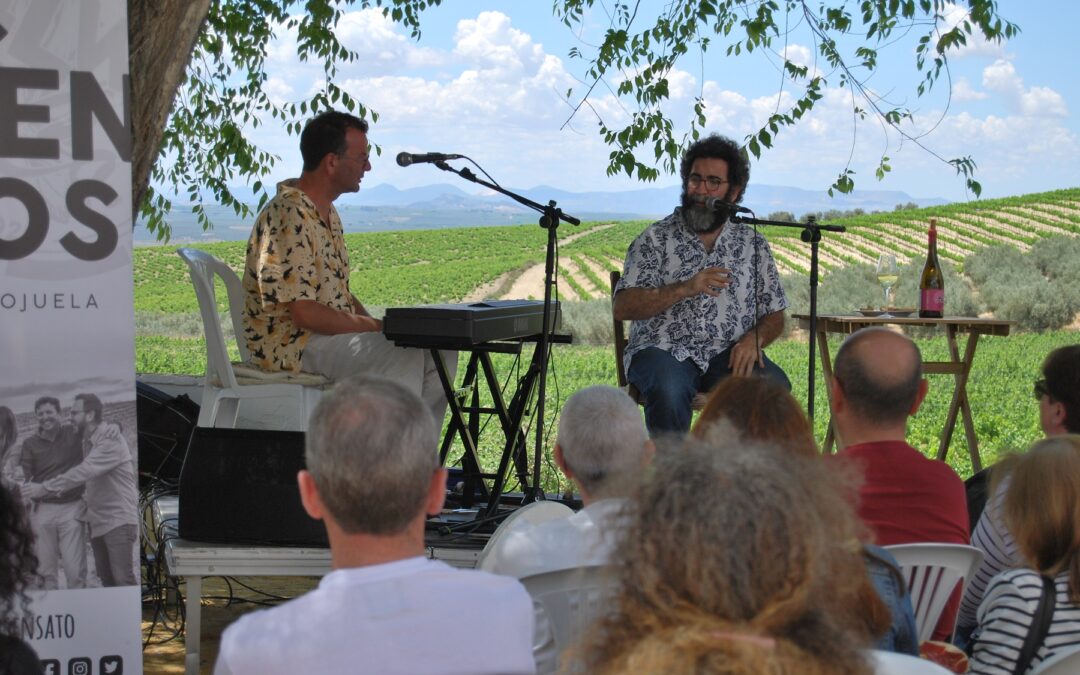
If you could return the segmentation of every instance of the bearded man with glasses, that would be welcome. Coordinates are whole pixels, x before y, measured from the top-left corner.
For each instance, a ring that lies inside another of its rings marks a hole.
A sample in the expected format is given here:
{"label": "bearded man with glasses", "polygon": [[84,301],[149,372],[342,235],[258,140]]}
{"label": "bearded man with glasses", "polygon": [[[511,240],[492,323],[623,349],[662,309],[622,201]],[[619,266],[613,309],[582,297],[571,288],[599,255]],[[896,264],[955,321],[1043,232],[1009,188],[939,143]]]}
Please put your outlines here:
{"label": "bearded man with glasses", "polygon": [[671,215],[645,229],[629,247],[622,276],[613,299],[614,318],[633,321],[624,358],[628,381],[641,393],[649,433],[685,432],[690,428],[692,400],[698,392],[707,392],[726,376],[766,375],[790,390],[791,385],[784,371],[766,357],[763,349],[781,335],[788,302],[766,239],[749,227],[729,221],[729,206],[742,200],[749,178],[749,162],[744,152],[731,139],[713,134],[690,145],[681,161],[682,203]]}

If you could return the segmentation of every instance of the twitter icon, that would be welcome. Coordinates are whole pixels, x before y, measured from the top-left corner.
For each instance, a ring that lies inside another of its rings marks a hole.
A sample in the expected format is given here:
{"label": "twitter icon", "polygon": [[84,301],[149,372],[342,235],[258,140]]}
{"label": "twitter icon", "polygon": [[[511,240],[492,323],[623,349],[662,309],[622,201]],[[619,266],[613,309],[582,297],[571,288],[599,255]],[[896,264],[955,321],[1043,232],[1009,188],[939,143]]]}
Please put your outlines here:
{"label": "twitter icon", "polygon": [[104,656],[99,659],[99,672],[103,675],[122,675],[123,671],[123,660],[121,656],[117,655],[112,655],[108,656]]}

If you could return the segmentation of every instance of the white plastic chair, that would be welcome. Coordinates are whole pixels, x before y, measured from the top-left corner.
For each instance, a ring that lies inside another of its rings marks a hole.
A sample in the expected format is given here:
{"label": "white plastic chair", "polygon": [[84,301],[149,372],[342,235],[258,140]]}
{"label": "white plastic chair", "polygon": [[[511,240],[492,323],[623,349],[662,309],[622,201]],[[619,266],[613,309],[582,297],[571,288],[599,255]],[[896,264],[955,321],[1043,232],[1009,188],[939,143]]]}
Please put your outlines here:
{"label": "white plastic chair", "polygon": [[[909,589],[920,642],[929,639],[955,587],[959,582],[961,596],[982,560],[984,554],[980,549],[967,545],[932,543],[920,543],[884,546],[898,561]],[[949,631],[956,629],[954,624]]]}
{"label": "white plastic chair", "polygon": [[910,655],[878,650],[871,651],[874,662],[874,675],[951,675],[951,671],[931,661]]}
{"label": "white plastic chair", "polygon": [[560,502],[540,500],[530,503],[515,510],[503,520],[489,539],[478,558],[476,569],[491,572],[495,570],[501,551],[501,544],[509,532],[522,530],[536,525],[543,522],[571,516],[574,512],[571,508]]}
{"label": "white plastic chair", "polygon": [[[321,390],[332,383],[324,377],[308,373],[268,372],[248,364],[250,355],[242,335],[242,316],[245,295],[240,279],[228,266],[213,256],[197,249],[181,248],[176,251],[187,264],[199,304],[207,350],[207,365],[198,426],[235,428],[241,400],[272,399],[291,399],[298,408],[301,430],[306,430],[309,415],[321,395]],[[241,358],[239,362],[230,362],[225,338],[216,304],[215,275],[225,284],[236,345]]]}
{"label": "white plastic chair", "polygon": [[1030,671],[1030,675],[1074,675],[1080,672],[1080,647],[1057,655],[1038,664],[1034,669]]}
{"label": "white plastic chair", "polygon": [[602,617],[610,608],[618,587],[618,582],[614,567],[605,565],[568,568],[524,577],[521,581],[538,607],[533,651],[537,662],[537,675],[559,672],[561,654],[585,633],[591,624]]}

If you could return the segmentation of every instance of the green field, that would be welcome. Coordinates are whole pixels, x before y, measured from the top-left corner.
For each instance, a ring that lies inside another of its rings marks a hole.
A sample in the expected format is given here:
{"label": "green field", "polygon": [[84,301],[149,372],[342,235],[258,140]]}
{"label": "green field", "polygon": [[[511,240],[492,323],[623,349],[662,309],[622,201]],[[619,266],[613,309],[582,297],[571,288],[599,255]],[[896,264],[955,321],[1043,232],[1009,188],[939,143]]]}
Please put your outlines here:
{"label": "green field", "polygon": [[[957,243],[980,242],[968,253],[951,255],[950,304],[958,314],[991,311],[1000,318],[1010,312],[1057,316],[1054,330],[1020,331],[1007,338],[982,338],[969,384],[969,395],[984,464],[992,463],[1003,453],[1024,448],[1039,437],[1036,402],[1029,393],[1042,359],[1053,348],[1078,341],[1076,332],[1061,329],[1080,311],[1069,298],[1074,282],[1070,254],[1062,261],[1047,260],[1047,252],[1069,250],[1080,222],[1080,188],[980,203],[855,217],[848,223],[854,235],[832,253],[843,265],[828,264],[820,289],[821,311],[843,311],[872,302],[880,292],[864,259],[887,243],[916,260],[928,217],[948,218]],[[480,285],[498,281],[504,289],[525,267],[542,262],[546,232],[534,226],[449,229],[348,235],[354,292],[371,308],[460,300]],[[561,266],[571,262],[583,273],[574,279],[564,275],[559,285],[593,301],[567,305],[564,315],[579,344],[555,347],[545,429],[553,430],[562,400],[584,385],[616,382],[605,271],[616,268],[629,243],[646,223],[598,223],[560,229],[560,253]],[[194,295],[183,264],[172,247],[148,247],[135,250],[136,359],[138,372],[202,375],[205,365],[204,348]],[[929,454],[936,450],[952,388],[949,376],[931,376],[931,394],[910,426],[910,441]],[[790,374],[797,399],[806,401],[808,344],[797,335],[770,347],[770,356]],[[778,235],[766,232],[779,261],[789,260],[794,271],[784,279],[795,311],[804,310],[807,295],[798,252],[803,245],[784,231]],[[981,244],[1015,248],[1011,255],[1039,287],[1029,287],[1007,278],[1013,297],[1000,290],[1001,254]],[[243,266],[244,243],[236,242],[200,246],[239,271]],[[948,459],[963,477],[972,471],[959,424]],[[948,351],[943,337],[922,334],[916,339],[927,358],[942,360]],[[901,303],[913,295],[917,264],[903,270],[897,297]],[[819,371],[815,423],[820,437],[824,432],[827,405]],[[1037,314],[1027,293],[1049,296],[1056,305]],[[544,487],[558,490],[560,478],[548,459],[544,468]],[[484,463],[495,463],[494,437],[482,441]],[[511,372],[510,356],[497,359],[500,374]],[[966,265],[977,270],[971,277],[959,275]],[[979,263],[992,272],[978,273]]]}

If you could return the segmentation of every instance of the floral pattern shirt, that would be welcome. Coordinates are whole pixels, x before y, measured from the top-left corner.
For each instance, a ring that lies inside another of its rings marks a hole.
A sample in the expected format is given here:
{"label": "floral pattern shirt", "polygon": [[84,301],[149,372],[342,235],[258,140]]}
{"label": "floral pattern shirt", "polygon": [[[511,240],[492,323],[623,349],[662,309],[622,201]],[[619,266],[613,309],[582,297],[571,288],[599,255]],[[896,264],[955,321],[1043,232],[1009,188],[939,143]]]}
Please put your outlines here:
{"label": "floral pattern shirt", "polygon": [[349,256],[344,242],[342,226],[336,210],[331,205],[329,223],[323,221],[311,199],[290,180],[279,184],[277,194],[258,216],[248,242],[243,286],[245,290],[244,333],[253,365],[269,370],[299,371],[303,350],[311,332],[294,325],[286,304],[298,300],[312,300],[341,311],[352,312],[352,297],[349,287]]}
{"label": "floral pattern shirt", "polygon": [[[703,294],[683,299],[649,319],[633,321],[624,358],[625,368],[629,369],[633,355],[646,347],[656,347],[670,352],[679,362],[689,358],[703,371],[707,370],[710,360],[732,346],[764,316],[787,308],[788,304],[773,257],[764,237],[743,224],[726,223],[716,240],[712,252],[707,252],[699,237],[684,224],[679,208],[670,215],[645,229],[630,245],[617,291],[626,288],[656,288],[687,280],[703,269],[710,267],[730,268],[730,285],[715,297]],[[757,298],[754,292],[755,278],[757,282]]]}

